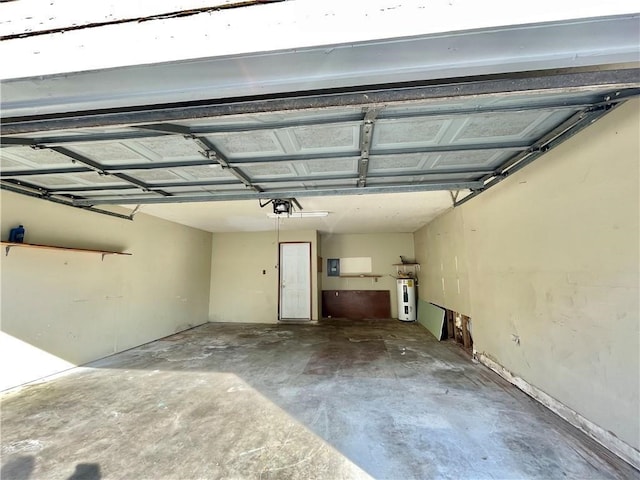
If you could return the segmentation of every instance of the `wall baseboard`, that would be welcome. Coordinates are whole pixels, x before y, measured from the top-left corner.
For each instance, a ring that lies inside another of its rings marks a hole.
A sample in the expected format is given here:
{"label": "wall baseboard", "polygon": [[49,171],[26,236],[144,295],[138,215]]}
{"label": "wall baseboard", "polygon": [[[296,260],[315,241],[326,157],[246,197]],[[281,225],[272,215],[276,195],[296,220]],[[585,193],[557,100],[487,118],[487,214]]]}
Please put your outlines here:
{"label": "wall baseboard", "polygon": [[610,432],[605,430],[536,387],[530,384],[523,379],[514,375],[509,371],[483,353],[475,353],[474,355],[478,361],[493,371],[531,397],[580,430],[635,468],[640,470],[640,452],[618,438]]}

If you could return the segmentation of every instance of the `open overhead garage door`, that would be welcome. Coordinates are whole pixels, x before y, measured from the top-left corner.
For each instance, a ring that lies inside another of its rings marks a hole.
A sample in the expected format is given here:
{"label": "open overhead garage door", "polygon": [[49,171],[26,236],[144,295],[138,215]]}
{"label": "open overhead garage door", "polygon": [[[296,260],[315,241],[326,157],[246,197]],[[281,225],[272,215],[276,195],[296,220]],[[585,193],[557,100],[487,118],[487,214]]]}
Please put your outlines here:
{"label": "open overhead garage door", "polygon": [[639,95],[638,69],[493,78],[428,85],[391,85],[341,92],[323,91],[296,95],[111,110],[4,120],[2,142],[2,188],[84,208],[106,204],[137,204],[315,196],[435,190],[465,191],[477,194],[538,157],[631,96]]}

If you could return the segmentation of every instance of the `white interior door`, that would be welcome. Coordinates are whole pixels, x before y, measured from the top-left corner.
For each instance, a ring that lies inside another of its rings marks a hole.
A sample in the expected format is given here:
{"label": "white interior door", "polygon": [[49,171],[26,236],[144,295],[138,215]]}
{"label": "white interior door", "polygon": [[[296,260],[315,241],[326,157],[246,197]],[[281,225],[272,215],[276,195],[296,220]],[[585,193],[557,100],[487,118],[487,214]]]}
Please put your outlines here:
{"label": "white interior door", "polygon": [[280,261],[279,265],[280,275],[280,293],[279,318],[283,320],[289,319],[306,320],[311,320],[311,243],[280,243]]}

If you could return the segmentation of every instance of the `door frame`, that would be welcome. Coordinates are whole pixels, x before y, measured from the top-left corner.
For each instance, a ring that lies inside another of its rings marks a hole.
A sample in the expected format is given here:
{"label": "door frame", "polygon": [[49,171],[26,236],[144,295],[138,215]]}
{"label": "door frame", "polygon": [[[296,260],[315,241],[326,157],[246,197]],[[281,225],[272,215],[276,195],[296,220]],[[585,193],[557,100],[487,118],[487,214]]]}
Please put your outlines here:
{"label": "door frame", "polygon": [[[309,245],[309,299],[309,315],[308,320],[299,319],[301,321],[312,321],[313,317],[312,313],[313,311],[313,287],[312,254],[312,242],[306,241],[286,241],[282,242],[278,242],[278,285],[277,318],[279,322],[283,321],[281,317],[281,300],[282,264],[282,245],[289,244],[305,244]],[[287,322],[287,319],[283,320]],[[296,319],[290,319],[293,320],[298,320]]]}

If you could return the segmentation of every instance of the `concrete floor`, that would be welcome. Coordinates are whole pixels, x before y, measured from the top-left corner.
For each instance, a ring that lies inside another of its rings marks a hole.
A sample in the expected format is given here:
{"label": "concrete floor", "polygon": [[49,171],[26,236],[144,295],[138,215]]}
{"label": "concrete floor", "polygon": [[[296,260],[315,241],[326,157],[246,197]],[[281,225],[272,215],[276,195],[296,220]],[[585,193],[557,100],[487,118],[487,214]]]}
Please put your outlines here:
{"label": "concrete floor", "polygon": [[293,478],[480,479],[561,478],[588,479],[639,479],[637,472],[484,367],[474,363],[454,344],[437,342],[422,326],[394,321],[333,321],[312,325],[209,324],[112,356],[45,382],[2,395],[2,479],[196,479]]}

